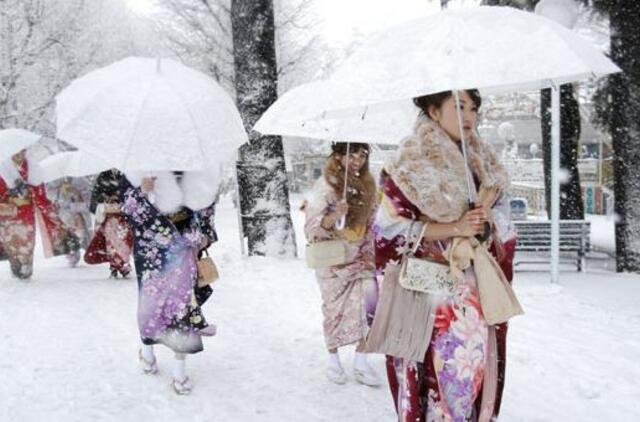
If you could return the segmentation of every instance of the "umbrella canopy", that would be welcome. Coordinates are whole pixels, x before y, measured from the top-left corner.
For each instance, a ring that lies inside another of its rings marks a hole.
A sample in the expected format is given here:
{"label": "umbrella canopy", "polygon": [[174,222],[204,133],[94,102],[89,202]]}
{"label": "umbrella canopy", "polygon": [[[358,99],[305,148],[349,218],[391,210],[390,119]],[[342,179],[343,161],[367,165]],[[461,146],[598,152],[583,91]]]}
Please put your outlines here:
{"label": "umbrella canopy", "polygon": [[595,76],[618,72],[619,68],[587,41],[552,20],[513,8],[493,6],[450,10],[417,19],[370,36],[354,52],[327,80],[305,84],[285,94],[257,122],[255,129],[263,133],[325,138],[337,138],[375,142],[397,142],[410,132],[417,112],[410,100],[415,97],[444,91],[478,88],[484,93],[495,93],[546,88]]}
{"label": "umbrella canopy", "polygon": [[49,156],[38,162],[33,179],[39,183],[47,183],[63,177],[81,177],[96,174],[112,168],[108,161],[94,155],[80,151],[66,151]]}
{"label": "umbrella canopy", "polygon": [[8,129],[0,130],[0,162],[1,162],[11,157],[22,150],[27,148],[39,141],[42,136],[38,134],[21,129],[12,128]]}
{"label": "umbrella canopy", "polygon": [[57,112],[58,137],[89,153],[103,157],[122,171],[202,170],[232,158],[238,146],[248,141],[241,118],[232,98],[211,78],[170,59],[135,58],[131,57],[90,73],[74,81],[57,96]]}

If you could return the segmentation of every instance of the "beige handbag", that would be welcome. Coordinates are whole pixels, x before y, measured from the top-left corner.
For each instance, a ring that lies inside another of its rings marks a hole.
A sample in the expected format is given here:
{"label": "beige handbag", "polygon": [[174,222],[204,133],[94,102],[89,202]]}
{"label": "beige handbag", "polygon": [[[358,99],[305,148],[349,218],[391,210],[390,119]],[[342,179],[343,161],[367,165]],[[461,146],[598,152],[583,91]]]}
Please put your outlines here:
{"label": "beige handbag", "polygon": [[399,283],[404,289],[425,293],[440,295],[452,295],[454,291],[458,281],[450,272],[449,265],[444,264],[426,259],[420,259],[413,256],[405,256],[400,270]]}
{"label": "beige handbag", "polygon": [[216,281],[219,277],[219,273],[217,268],[213,260],[205,249],[205,256],[197,260],[197,271],[198,277],[197,282],[197,286],[201,288],[211,284]]}
{"label": "beige handbag", "polygon": [[309,268],[315,269],[319,269],[347,263],[347,251],[345,242],[342,240],[331,240],[327,241],[321,241],[307,244],[305,254],[306,263]]}
{"label": "beige handbag", "polygon": [[[425,223],[419,236],[411,250],[407,247],[403,253],[398,282],[402,288],[413,291],[437,295],[452,295],[458,282],[457,278],[451,274],[449,265],[441,263],[428,259],[415,258],[415,254],[420,245],[423,236],[427,227]],[[406,236],[408,237],[414,223],[413,222],[410,226]]]}

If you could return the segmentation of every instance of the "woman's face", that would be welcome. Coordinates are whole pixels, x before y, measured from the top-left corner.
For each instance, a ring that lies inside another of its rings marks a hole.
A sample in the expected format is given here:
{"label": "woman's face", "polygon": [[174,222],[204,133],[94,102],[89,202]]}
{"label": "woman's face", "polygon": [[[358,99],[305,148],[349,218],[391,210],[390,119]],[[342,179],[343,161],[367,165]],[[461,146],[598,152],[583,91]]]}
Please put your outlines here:
{"label": "woman's face", "polygon": [[[429,108],[429,117],[441,126],[444,131],[455,141],[460,141],[460,135],[458,117],[456,111],[456,105],[454,96],[449,96],[442,104],[439,108],[433,106]],[[468,139],[475,129],[477,119],[478,109],[472,99],[466,91],[460,91],[460,110],[465,138]]]}
{"label": "woman's face", "polygon": [[[368,151],[364,149],[359,149],[358,151],[350,153],[348,163],[350,173],[358,174],[367,161],[368,155]],[[347,159],[346,155],[337,155],[337,158],[340,160],[343,167],[347,167]]]}

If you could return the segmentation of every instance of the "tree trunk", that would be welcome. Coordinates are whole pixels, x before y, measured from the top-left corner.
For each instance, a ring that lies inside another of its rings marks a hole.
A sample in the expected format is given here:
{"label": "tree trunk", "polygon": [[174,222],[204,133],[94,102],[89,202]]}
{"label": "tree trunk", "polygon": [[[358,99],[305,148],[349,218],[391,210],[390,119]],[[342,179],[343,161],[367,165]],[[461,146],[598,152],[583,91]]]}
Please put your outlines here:
{"label": "tree trunk", "polygon": [[295,256],[296,252],[294,232],[290,214],[288,186],[282,141],[280,137],[272,136],[262,136],[251,129],[258,119],[277,98],[277,72],[273,7],[272,0],[231,0],[231,12],[237,104],[250,138],[250,143],[242,147],[237,165],[239,194],[243,233],[248,239],[249,255]]}
{"label": "tree trunk", "polygon": [[[561,182],[560,189],[560,219],[579,220],[584,219],[584,210],[578,165],[578,155],[581,126],[579,105],[574,93],[572,84],[565,84],[560,87],[560,105],[561,109],[560,116],[561,121],[560,146],[560,154],[561,172],[566,175]],[[551,197],[551,89],[543,89],[541,93],[541,120],[543,159],[547,216],[551,214],[550,209]]]}
{"label": "tree trunk", "polygon": [[614,155],[614,172],[615,210],[617,217],[615,228],[617,272],[625,271],[640,272],[640,60],[640,3],[636,0],[620,0],[610,7],[611,59],[625,72],[613,75],[610,80],[611,94],[611,130]]}

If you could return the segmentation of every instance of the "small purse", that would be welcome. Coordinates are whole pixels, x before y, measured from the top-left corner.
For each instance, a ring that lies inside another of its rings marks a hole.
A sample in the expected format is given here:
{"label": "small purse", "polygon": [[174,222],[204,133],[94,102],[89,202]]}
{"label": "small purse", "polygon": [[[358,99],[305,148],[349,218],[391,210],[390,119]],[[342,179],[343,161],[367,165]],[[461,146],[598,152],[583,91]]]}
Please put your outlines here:
{"label": "small purse", "polygon": [[314,269],[318,269],[347,263],[347,251],[345,242],[342,240],[330,240],[326,241],[321,241],[307,244],[305,251],[305,259],[308,267]]}
{"label": "small purse", "polygon": [[205,249],[205,256],[197,260],[197,286],[201,288],[211,284],[216,281],[219,277],[219,273],[217,268],[213,260]]}
{"label": "small purse", "polygon": [[[449,265],[438,262],[428,259],[421,259],[414,256],[419,246],[427,226],[425,223],[420,235],[416,241],[412,250],[408,254],[409,248],[406,249],[402,257],[402,262],[398,281],[401,286],[408,290],[437,295],[452,295],[455,290],[458,281],[456,277],[452,276]],[[407,234],[407,243],[409,238]],[[409,229],[411,231],[412,224]]]}
{"label": "small purse", "polygon": [[400,269],[399,283],[404,289],[438,295],[452,295],[457,285],[457,279],[451,275],[449,266],[444,264],[427,259],[421,259],[410,256],[405,256]]}

